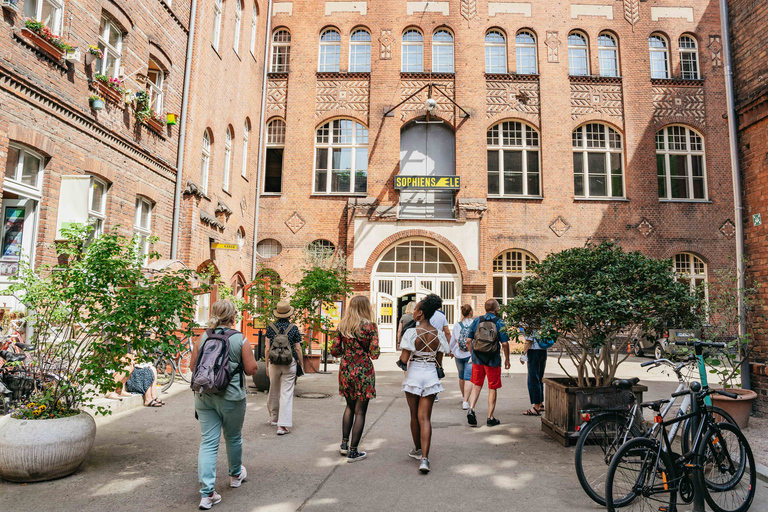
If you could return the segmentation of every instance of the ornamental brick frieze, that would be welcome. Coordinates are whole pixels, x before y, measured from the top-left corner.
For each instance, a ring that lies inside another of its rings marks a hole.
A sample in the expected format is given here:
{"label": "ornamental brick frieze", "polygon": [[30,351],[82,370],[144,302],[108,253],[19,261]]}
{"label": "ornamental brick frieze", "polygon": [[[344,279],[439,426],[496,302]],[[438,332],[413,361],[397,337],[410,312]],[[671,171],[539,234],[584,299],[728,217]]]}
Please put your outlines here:
{"label": "ornamental brick frieze", "polygon": [[547,61],[551,63],[559,63],[559,48],[562,43],[559,39],[558,31],[547,31],[546,36],[545,44],[547,47]]}
{"label": "ornamental brick frieze", "polygon": [[[455,107],[446,96],[455,100],[454,78],[442,78],[433,74],[431,79],[421,74],[415,74],[401,73],[400,87],[401,91],[401,101],[405,100],[423,87],[431,83],[438,87],[439,91],[433,90],[432,97],[438,104],[431,113],[453,124],[456,116]],[[428,87],[425,88],[400,106],[400,119],[404,121],[427,114],[425,103],[428,98]]]}
{"label": "ornamental brick frieze", "polygon": [[635,26],[640,19],[640,0],[624,0],[624,16],[626,21],[633,27],[633,32]]}
{"label": "ornamental brick frieze", "polygon": [[367,74],[318,74],[316,85],[316,117],[319,118],[330,112],[355,114],[363,118],[367,118],[369,107],[369,98],[370,82]]}
{"label": "ornamental brick frieze", "polygon": [[477,12],[477,4],[476,0],[461,0],[461,16],[467,20],[470,20],[476,16]]}
{"label": "ornamental brick frieze", "polygon": [[394,41],[392,34],[392,29],[381,29],[381,35],[379,39],[380,47],[380,60],[391,60],[392,56],[391,46]]}
{"label": "ornamental brick frieze", "polygon": [[691,87],[655,84],[652,91],[652,97],[654,111],[653,115],[654,123],[659,125],[677,122],[695,124],[706,126],[706,114],[704,96],[704,88],[700,86]]}
{"label": "ornamental brick frieze", "polygon": [[288,87],[288,73],[271,73],[268,75],[267,88],[267,117],[278,115],[285,117]]}
{"label": "ornamental brick frieze", "polygon": [[614,83],[572,82],[570,86],[571,102],[571,117],[575,121],[582,117],[594,114],[607,116],[614,119],[620,124],[623,120],[623,103],[622,86],[620,82]]}
{"label": "ornamental brick frieze", "polygon": [[538,116],[540,112],[540,90],[538,80],[511,80],[499,77],[499,80],[493,75],[487,75],[486,80],[486,114],[488,119],[501,113],[516,112]]}
{"label": "ornamental brick frieze", "polygon": [[717,67],[722,66],[722,44],[720,35],[709,35],[709,43],[706,47],[710,50],[710,54],[711,62],[713,67]]}

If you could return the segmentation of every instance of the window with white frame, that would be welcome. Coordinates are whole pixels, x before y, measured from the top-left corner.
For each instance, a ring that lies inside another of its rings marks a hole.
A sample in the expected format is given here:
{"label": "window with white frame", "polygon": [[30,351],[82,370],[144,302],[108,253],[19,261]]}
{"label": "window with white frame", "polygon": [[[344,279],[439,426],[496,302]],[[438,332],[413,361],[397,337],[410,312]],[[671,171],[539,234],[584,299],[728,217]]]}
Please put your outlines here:
{"label": "window with white frame", "polygon": [[100,236],[103,232],[103,228],[106,217],[107,184],[103,181],[95,177],[91,177],[91,181],[89,189],[88,210],[89,221],[94,230],[93,233],[96,236]]}
{"label": "window with white frame", "polygon": [[208,190],[209,173],[211,154],[211,139],[209,131],[207,129],[204,133],[202,149],[201,176],[201,191],[207,196]]}
{"label": "window with white frame", "polygon": [[586,36],[580,32],[571,32],[568,36],[567,40],[568,46],[569,76],[585,76],[589,75],[588,45]]}
{"label": "window with white frame", "polygon": [[537,197],[541,195],[540,180],[539,134],[534,128],[521,122],[513,121],[506,121],[497,124],[487,131],[487,154],[488,192],[489,196],[532,196]]}
{"label": "window with white frame", "polygon": [[258,13],[256,4],[254,4],[252,10],[251,28],[250,37],[250,50],[251,54],[255,57],[256,49],[256,42],[258,23]]}
{"label": "window with white frame", "polygon": [[281,193],[283,166],[283,159],[285,140],[286,127],[285,122],[281,119],[273,119],[267,126],[266,157],[264,188],[264,193]]}
{"label": "window with white frame", "polygon": [[339,72],[340,66],[340,35],[338,31],[334,29],[325,29],[320,36],[318,66],[318,72]]}
{"label": "window with white frame", "polygon": [[659,34],[654,34],[649,37],[650,64],[651,70],[651,78],[656,79],[664,79],[669,78],[669,57],[667,40]]}
{"label": "window with white frame", "polygon": [[422,33],[414,29],[409,29],[403,33],[402,40],[401,63],[401,72],[423,72],[423,37]]}
{"label": "window with white frame", "polygon": [[619,77],[618,54],[618,45],[615,36],[606,32],[602,32],[598,38],[598,48],[599,68],[600,76],[607,77]]}
{"label": "window with white frame", "polygon": [[220,38],[221,25],[222,21],[222,11],[223,9],[222,0],[214,0],[214,23],[212,39],[212,45],[214,49],[218,52],[219,48]]}
{"label": "window with white frame", "polygon": [[676,280],[689,286],[692,293],[698,296],[706,302],[708,298],[707,287],[708,280],[707,275],[707,265],[701,258],[693,254],[684,252],[675,255],[674,264],[674,268],[676,276]]}
{"label": "window with white frame", "polygon": [[360,123],[350,120],[339,119],[328,122],[316,130],[316,150],[314,192],[321,194],[365,194],[367,189],[368,147],[368,129]]}
{"label": "window with white frame", "polygon": [[54,35],[60,35],[61,33],[63,14],[63,0],[25,0],[24,5],[24,15],[25,17],[42,23],[51,30]]}
{"label": "window with white frame", "polygon": [[283,248],[281,243],[274,239],[270,238],[266,238],[258,242],[257,247],[257,252],[258,256],[265,259],[269,259],[273,258],[277,256],[281,253]]}
{"label": "window with white frame", "polygon": [[454,73],[454,37],[448,30],[440,29],[433,34],[432,53],[432,71],[436,73]]}
{"label": "window with white frame", "polygon": [[289,72],[290,49],[291,37],[290,33],[286,30],[282,29],[275,32],[273,36],[272,47],[271,72],[276,73],[285,73]]}
{"label": "window with white frame", "polygon": [[195,320],[198,325],[202,326],[206,326],[208,321],[210,318],[210,307],[211,293],[203,293],[195,296],[196,306],[196,313]]}
{"label": "window with white frame", "polygon": [[485,72],[489,74],[503,74],[507,72],[506,59],[506,42],[504,34],[498,30],[489,30],[485,37]]}
{"label": "window with white frame", "polygon": [[222,187],[224,191],[228,191],[229,187],[232,153],[232,140],[233,136],[232,131],[230,127],[228,127],[225,134],[224,149],[224,160],[223,183]]}
{"label": "window with white frame", "polygon": [[244,124],[243,139],[242,163],[241,168],[241,176],[247,179],[248,155],[249,135],[251,127],[248,119],[247,118]]}
{"label": "window with white frame", "polygon": [[39,196],[42,188],[43,165],[44,161],[43,157],[22,146],[11,144],[8,149],[8,153],[6,161],[6,166],[4,188],[9,189],[9,184],[15,189],[28,190],[32,195]]}
{"label": "window with white frame", "polygon": [[518,250],[510,250],[500,253],[493,261],[493,298],[501,304],[506,304],[509,300],[517,295],[517,284],[527,277],[533,274],[529,268],[532,263],[537,263],[537,259],[528,253]]}
{"label": "window with white frame", "polygon": [[659,198],[663,200],[687,199],[694,200],[707,200],[704,146],[702,136],[685,126],[675,125],[663,128],[656,135],[656,150]]}
{"label": "window with white frame", "polygon": [[98,59],[95,63],[95,71],[110,78],[116,78],[120,71],[121,56],[123,37],[123,33],[119,26],[108,18],[102,15],[100,26],[98,42],[98,46],[105,56],[101,59]]}
{"label": "window with white frame", "polygon": [[308,244],[306,248],[307,252],[312,256],[318,258],[323,258],[332,256],[335,252],[336,249],[334,244],[330,241],[325,239],[316,239]]}
{"label": "window with white frame", "polygon": [[572,132],[574,179],[574,192],[576,197],[595,198],[619,198],[624,196],[623,179],[623,156],[621,135],[611,127],[597,123],[590,123],[579,127]]}
{"label": "window with white frame", "polygon": [[371,35],[366,29],[358,29],[353,31],[350,37],[350,45],[349,68],[349,72],[370,72],[371,54]]}
{"label": "window with white frame", "polygon": [[516,74],[537,74],[537,63],[536,40],[534,35],[530,31],[524,30],[520,30],[516,36],[515,42],[516,46]]}
{"label": "window with white frame", "polygon": [[141,197],[137,197],[134,224],[134,233],[137,239],[138,249],[139,253],[144,257],[145,266],[148,260],[150,244],[149,239],[151,235],[151,222],[152,204],[148,199]]}
{"label": "window with white frame", "polygon": [[244,248],[246,240],[246,236],[245,231],[243,227],[239,227],[236,233],[236,243],[238,247],[239,250],[242,250]]}
{"label": "window with white frame", "polygon": [[699,66],[698,49],[696,40],[693,37],[686,35],[679,37],[679,47],[681,66],[681,78],[685,80],[696,80],[700,79]]}
{"label": "window with white frame", "polygon": [[235,22],[233,44],[233,48],[235,53],[239,55],[240,35],[242,24],[242,7],[241,0],[235,0]]}
{"label": "window with white frame", "polygon": [[155,112],[162,113],[163,109],[163,93],[164,71],[158,66],[154,60],[150,59],[149,62],[147,76],[146,87],[149,98],[150,106]]}

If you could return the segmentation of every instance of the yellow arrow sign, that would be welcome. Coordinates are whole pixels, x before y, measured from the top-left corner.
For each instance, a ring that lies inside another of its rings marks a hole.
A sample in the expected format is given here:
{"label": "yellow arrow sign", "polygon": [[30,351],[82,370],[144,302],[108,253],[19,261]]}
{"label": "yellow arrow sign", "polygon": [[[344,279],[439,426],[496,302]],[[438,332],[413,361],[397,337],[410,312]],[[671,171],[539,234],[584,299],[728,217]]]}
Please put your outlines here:
{"label": "yellow arrow sign", "polygon": [[238,244],[222,243],[215,242],[211,244],[211,249],[232,250],[238,250]]}

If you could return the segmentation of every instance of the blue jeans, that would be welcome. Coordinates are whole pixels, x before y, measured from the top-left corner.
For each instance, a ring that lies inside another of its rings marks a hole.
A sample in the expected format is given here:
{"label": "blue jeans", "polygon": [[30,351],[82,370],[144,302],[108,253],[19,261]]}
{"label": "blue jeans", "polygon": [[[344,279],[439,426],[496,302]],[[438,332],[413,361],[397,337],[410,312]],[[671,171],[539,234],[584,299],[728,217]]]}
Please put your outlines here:
{"label": "blue jeans", "polygon": [[201,487],[200,493],[204,496],[210,495],[214,490],[216,475],[216,462],[220,436],[223,429],[228,461],[228,472],[230,476],[237,476],[241,473],[242,459],[242,429],[246,407],[246,399],[235,401],[226,400],[214,395],[202,395],[195,393],[195,408],[200,423],[202,436],[198,459],[198,474]]}
{"label": "blue jeans", "polygon": [[457,368],[460,380],[470,381],[472,373],[472,365],[471,356],[466,358],[455,358]]}
{"label": "blue jeans", "polygon": [[527,351],[528,361],[528,390],[531,404],[536,405],[544,402],[544,394],[543,379],[546,366],[547,354],[547,350],[539,349],[530,349]]}

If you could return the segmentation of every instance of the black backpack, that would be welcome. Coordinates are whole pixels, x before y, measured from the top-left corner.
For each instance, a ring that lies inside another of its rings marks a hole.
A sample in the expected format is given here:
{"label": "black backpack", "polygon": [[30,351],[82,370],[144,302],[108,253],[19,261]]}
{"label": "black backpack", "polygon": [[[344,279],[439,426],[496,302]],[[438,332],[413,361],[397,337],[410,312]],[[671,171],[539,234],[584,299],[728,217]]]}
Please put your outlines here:
{"label": "black backpack", "polygon": [[217,329],[208,329],[206,332],[207,336],[199,350],[191,380],[190,386],[193,391],[204,394],[220,393],[228,387],[234,375],[240,373],[240,388],[244,387],[244,379],[243,375],[244,367],[242,361],[232,373],[230,369],[229,358],[230,347],[229,340],[232,335],[240,333],[233,329],[227,329],[223,332],[217,332]]}

